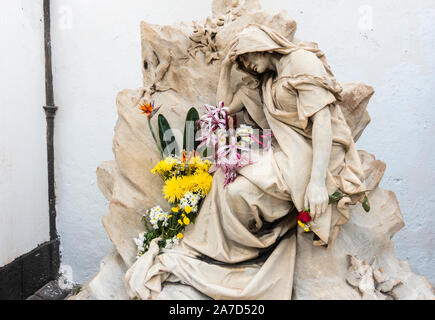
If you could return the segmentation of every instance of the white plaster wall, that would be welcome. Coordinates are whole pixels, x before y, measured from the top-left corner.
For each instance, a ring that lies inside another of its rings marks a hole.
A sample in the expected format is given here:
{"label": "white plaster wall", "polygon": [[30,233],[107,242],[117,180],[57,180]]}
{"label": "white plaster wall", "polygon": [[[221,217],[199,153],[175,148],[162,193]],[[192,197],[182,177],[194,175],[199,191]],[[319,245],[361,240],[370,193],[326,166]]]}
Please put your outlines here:
{"label": "white plaster wall", "polygon": [[21,255],[28,252],[49,239],[49,217],[48,210],[46,148],[45,133],[45,115],[42,107],[45,102],[43,43],[42,22],[42,8],[39,1],[28,0],[0,1],[0,149],[0,267],[12,261]]}
{"label": "white plaster wall", "polygon": [[98,188],[95,174],[97,166],[104,161],[113,159],[112,148],[113,129],[117,118],[115,100],[117,93],[123,89],[140,87],[142,81],[141,66],[140,32],[139,25],[142,20],[158,24],[170,24],[181,19],[189,21],[203,18],[211,12],[211,2],[202,0],[188,1],[158,0],[160,1],[134,0],[55,0],[52,8],[54,75],[56,103],[59,107],[56,119],[56,186],[58,209],[58,229],[61,236],[62,263],[72,267],[74,281],[84,282],[98,270],[99,262],[110,250],[111,244],[101,222],[102,217],[108,213],[108,204]]}
{"label": "white plaster wall", "polygon": [[[298,21],[297,37],[318,42],[340,81],[362,81],[375,87],[376,93],[368,107],[373,119],[357,146],[372,153],[389,165],[381,187],[395,191],[399,199],[407,226],[395,236],[399,258],[409,259],[415,271],[435,282],[433,247],[435,240],[433,209],[435,202],[435,155],[433,138],[435,117],[434,101],[435,41],[435,1],[431,0],[381,0],[328,0],[262,0],[263,7],[270,9],[285,9]],[[100,259],[109,251],[111,245],[101,223],[101,217],[107,213],[108,205],[98,189],[95,174],[96,167],[103,161],[113,159],[111,147],[116,116],[115,99],[117,93],[124,88],[135,88],[141,85],[139,23],[142,19],[155,24],[169,24],[182,20],[187,21],[204,18],[211,13],[211,0],[180,1],[166,0],[155,1],[145,0],[55,0],[53,10],[53,41],[56,102],[60,107],[56,121],[56,156],[58,208],[58,227],[61,235],[63,263],[72,266],[75,281],[83,282],[97,271]],[[373,29],[370,25],[367,14],[371,9]]]}

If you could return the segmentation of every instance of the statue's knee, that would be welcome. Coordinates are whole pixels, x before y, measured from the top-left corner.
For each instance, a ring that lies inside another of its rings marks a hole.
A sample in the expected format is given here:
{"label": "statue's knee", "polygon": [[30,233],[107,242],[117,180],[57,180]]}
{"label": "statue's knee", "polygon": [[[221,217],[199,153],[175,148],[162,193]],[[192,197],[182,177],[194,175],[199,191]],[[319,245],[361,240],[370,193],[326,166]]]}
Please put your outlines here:
{"label": "statue's knee", "polygon": [[238,198],[239,199],[245,195],[253,191],[253,185],[249,180],[242,176],[238,176],[235,180],[226,187],[227,188],[227,192],[230,197]]}

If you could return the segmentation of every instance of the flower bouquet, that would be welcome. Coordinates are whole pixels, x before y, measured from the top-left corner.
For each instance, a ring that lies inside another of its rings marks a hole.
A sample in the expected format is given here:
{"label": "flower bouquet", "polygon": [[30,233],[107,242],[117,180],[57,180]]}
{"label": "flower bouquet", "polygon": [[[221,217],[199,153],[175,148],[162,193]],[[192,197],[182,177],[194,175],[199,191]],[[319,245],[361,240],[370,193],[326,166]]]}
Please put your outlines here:
{"label": "flower bouquet", "polygon": [[162,191],[165,199],[167,199],[171,207],[171,212],[167,212],[159,205],[147,210],[143,217],[143,221],[147,231],[139,234],[138,238],[134,239],[137,246],[137,256],[139,257],[147,251],[152,240],[158,238],[159,248],[171,248],[183,238],[183,232],[186,226],[195,221],[202,201],[211,189],[212,181],[212,176],[209,172],[211,162],[200,157],[196,150],[199,144],[194,138],[198,127],[199,114],[195,108],[191,108],[186,117],[183,142],[183,149],[180,153],[168,121],[162,114],[158,115],[158,123],[160,143],[158,142],[150,123],[151,118],[157,113],[158,109],[154,107],[154,103],[140,105],[142,112],[147,115],[149,127],[151,134],[162,157],[161,161],[150,171],[154,174],[158,174],[164,182]]}

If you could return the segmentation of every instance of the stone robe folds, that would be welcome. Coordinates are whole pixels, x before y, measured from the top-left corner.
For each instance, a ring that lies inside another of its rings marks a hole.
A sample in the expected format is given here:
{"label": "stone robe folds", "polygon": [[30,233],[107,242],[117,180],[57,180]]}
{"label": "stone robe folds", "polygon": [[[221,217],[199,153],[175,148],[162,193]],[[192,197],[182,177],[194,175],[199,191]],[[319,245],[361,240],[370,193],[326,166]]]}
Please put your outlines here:
{"label": "stone robe folds", "polygon": [[321,52],[317,48],[295,45],[271,30],[257,25],[251,25],[238,35],[237,53],[256,52],[277,52],[284,55],[290,65],[291,74],[276,78],[271,74],[262,75],[260,96],[258,88],[245,86],[237,92],[243,100],[246,112],[245,118],[259,127],[272,129],[274,136],[271,149],[254,156],[255,163],[239,170],[239,178],[224,188],[224,175],[221,171],[215,172],[212,189],[201,207],[196,223],[187,227],[184,238],[179,246],[170,250],[163,249],[160,255],[156,240],[152,243],[148,252],[138,259],[125,275],[126,285],[130,296],[145,299],[158,299],[164,282],[181,282],[214,299],[291,299],[296,252],[296,219],[298,211],[303,209],[305,192],[310,178],[312,161],[311,116],[323,108],[330,108],[333,134],[333,145],[326,182],[329,195],[338,190],[348,195],[337,204],[329,205],[327,211],[314,222],[311,228],[314,233],[314,245],[331,245],[337,236],[341,226],[350,218],[346,206],[355,202],[359,196],[352,196],[365,190],[363,172],[360,158],[355,148],[352,133],[338,104],[341,88],[335,80]]}

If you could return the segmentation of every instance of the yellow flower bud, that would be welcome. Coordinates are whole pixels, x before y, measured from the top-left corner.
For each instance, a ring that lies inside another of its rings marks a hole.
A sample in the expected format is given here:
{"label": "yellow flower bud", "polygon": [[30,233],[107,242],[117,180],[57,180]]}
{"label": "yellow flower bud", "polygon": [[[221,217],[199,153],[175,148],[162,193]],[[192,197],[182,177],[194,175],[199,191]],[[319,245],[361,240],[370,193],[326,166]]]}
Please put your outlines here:
{"label": "yellow flower bud", "polygon": [[183,225],[183,222],[179,219],[178,218],[178,223],[181,225]]}
{"label": "yellow flower bud", "polygon": [[186,206],[184,209],[186,213],[190,213],[192,210],[193,209],[189,206]]}
{"label": "yellow flower bud", "polygon": [[301,228],[304,229],[304,232],[309,232],[310,230],[310,229],[308,225],[303,223],[302,221],[298,220],[298,223]]}

